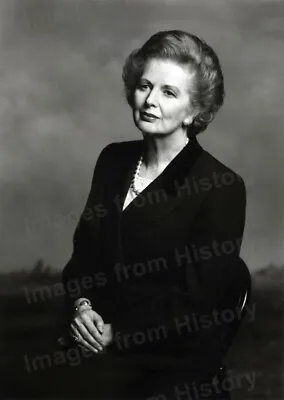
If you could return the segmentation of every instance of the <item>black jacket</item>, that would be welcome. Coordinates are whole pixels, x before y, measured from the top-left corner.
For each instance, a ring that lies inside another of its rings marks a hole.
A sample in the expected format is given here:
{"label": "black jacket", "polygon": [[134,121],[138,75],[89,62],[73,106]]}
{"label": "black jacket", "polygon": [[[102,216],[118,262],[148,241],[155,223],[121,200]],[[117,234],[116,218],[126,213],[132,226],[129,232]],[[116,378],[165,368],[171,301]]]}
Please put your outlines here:
{"label": "black jacket", "polygon": [[139,358],[155,369],[187,370],[192,377],[213,376],[219,368],[228,349],[227,335],[240,321],[238,310],[240,295],[250,283],[250,276],[247,266],[239,256],[245,223],[246,191],[243,179],[204,150],[194,137],[178,154],[155,180],[122,212],[122,206],[144,144],[142,140],[108,144],[100,154],[94,172],[90,194],[74,235],[74,251],[62,274],[62,279],[66,292],[66,312],[71,311],[71,303],[78,297],[87,297],[91,299],[94,309],[100,314],[106,323],[112,323],[115,331],[115,341],[109,348],[114,354]]}

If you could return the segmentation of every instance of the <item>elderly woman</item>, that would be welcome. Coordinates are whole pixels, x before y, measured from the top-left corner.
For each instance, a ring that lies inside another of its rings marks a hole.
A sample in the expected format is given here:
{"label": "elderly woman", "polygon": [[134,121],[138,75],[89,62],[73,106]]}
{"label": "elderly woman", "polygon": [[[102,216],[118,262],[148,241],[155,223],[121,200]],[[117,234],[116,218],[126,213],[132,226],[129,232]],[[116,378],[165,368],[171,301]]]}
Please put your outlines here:
{"label": "elderly woman", "polygon": [[[69,330],[76,344],[82,349],[92,351],[98,364],[104,359],[111,366],[128,365],[127,374],[109,396],[113,398],[144,398],[155,396],[164,400],[184,398],[191,399],[231,399],[228,386],[222,384],[227,372],[222,364],[232,338],[243,317],[243,294],[250,295],[250,276],[247,266],[239,256],[245,223],[246,189],[242,178],[203,149],[197,140],[197,135],[206,129],[223,103],[224,95],[223,75],[218,58],[212,48],[197,36],[177,30],[156,33],[139,49],[132,51],[125,63],[123,71],[126,99],[132,110],[134,124],[142,134],[142,140],[111,143],[101,151],[96,164],[89,196],[74,235],[74,251],[62,274],[62,280],[66,291],[65,302]],[[94,377],[94,387],[100,378],[98,368]]]}

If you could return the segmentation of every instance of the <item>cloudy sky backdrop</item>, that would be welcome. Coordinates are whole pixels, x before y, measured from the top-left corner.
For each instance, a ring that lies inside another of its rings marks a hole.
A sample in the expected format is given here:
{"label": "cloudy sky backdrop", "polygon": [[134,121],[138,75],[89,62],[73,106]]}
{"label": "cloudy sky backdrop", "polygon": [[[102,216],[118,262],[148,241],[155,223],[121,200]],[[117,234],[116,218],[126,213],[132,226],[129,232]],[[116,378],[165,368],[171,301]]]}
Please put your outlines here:
{"label": "cloudy sky backdrop", "polygon": [[126,57],[132,49],[141,46],[155,31],[171,29],[184,29],[205,38],[217,52],[223,65],[227,95],[225,104],[210,128],[199,137],[200,144],[224,163],[242,175],[247,185],[247,217],[242,256],[252,271],[269,263],[284,264],[283,185],[282,168],[284,104],[283,73],[284,3],[280,1],[242,0],[124,0],[0,0],[0,186],[0,271],[8,271],[31,266],[37,258],[43,258],[46,263],[62,270],[71,253],[73,232],[89,190],[94,165],[101,148],[112,141],[140,139],[140,133],[133,125],[130,111],[122,96],[121,70]]}

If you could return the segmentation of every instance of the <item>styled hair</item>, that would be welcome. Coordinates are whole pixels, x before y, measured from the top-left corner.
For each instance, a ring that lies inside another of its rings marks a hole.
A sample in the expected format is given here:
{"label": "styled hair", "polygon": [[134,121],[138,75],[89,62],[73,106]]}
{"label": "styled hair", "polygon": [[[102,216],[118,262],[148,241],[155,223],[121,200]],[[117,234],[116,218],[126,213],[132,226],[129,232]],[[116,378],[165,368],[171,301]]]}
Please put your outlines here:
{"label": "styled hair", "polygon": [[214,119],[217,112],[223,103],[225,94],[223,74],[218,57],[212,48],[202,39],[192,34],[179,30],[172,30],[168,31],[161,31],[153,35],[141,48],[133,50],[127,58],[123,67],[122,77],[124,84],[124,91],[126,99],[129,105],[133,108],[133,95],[146,64],[149,60],[154,59],[171,60],[182,66],[188,67],[189,71],[195,74],[193,88],[190,88],[191,104],[196,113],[191,125],[187,129],[187,136],[195,136],[206,129],[209,123]]}

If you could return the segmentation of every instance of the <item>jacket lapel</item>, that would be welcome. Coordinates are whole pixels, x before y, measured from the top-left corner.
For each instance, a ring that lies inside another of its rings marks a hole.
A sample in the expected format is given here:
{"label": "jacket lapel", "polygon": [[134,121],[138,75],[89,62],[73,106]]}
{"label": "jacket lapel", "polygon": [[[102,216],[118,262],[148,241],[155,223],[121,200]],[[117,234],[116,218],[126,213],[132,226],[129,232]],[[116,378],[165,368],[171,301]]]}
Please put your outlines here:
{"label": "jacket lapel", "polygon": [[188,196],[184,196],[181,187],[185,184],[185,180],[188,179],[190,171],[203,151],[195,137],[190,139],[189,143],[185,146],[162,172],[159,176],[155,179],[122,211],[123,204],[140,156],[142,152],[144,143],[143,140],[130,142],[124,149],[125,153],[123,159],[120,170],[116,174],[115,188],[121,204],[117,207],[123,224],[130,224],[139,227],[146,223],[148,224],[161,218],[183,203],[185,197],[188,201]]}

